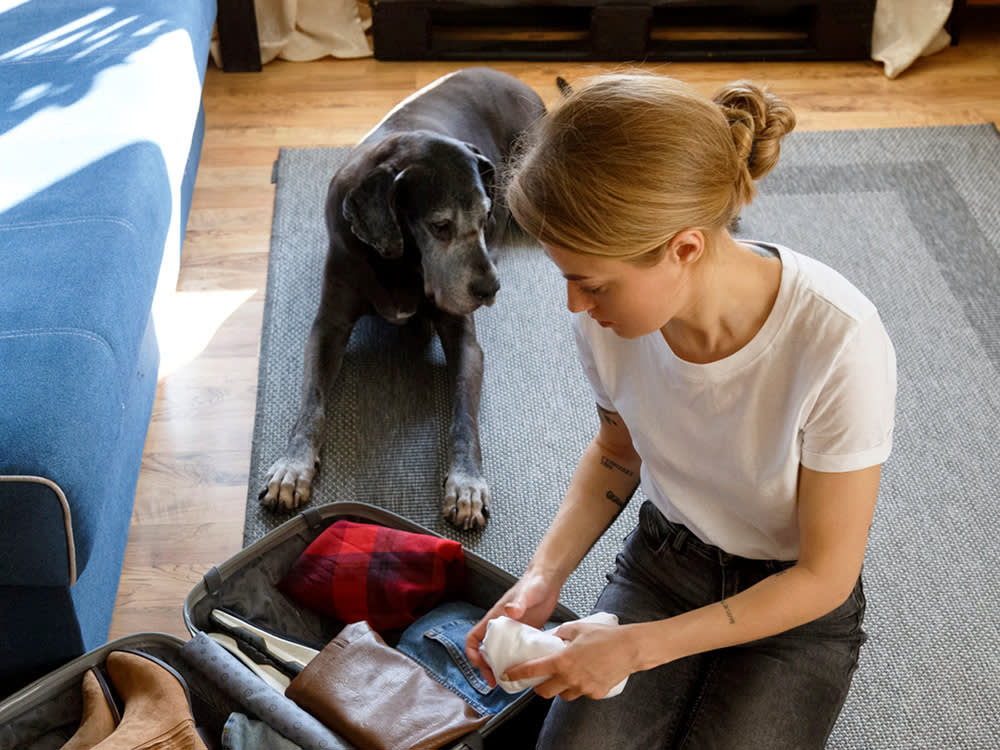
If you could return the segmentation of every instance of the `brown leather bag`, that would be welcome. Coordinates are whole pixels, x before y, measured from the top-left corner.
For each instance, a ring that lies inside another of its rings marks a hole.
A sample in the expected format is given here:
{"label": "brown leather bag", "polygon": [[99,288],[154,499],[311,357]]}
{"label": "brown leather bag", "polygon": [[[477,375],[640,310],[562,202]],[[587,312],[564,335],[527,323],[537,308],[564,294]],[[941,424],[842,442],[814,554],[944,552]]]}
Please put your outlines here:
{"label": "brown leather bag", "polygon": [[481,727],[489,718],[480,715],[460,697],[430,677],[420,665],[405,654],[389,646],[363,621],[347,626],[294,678],[286,690],[285,695],[357,747],[366,750],[435,750]]}

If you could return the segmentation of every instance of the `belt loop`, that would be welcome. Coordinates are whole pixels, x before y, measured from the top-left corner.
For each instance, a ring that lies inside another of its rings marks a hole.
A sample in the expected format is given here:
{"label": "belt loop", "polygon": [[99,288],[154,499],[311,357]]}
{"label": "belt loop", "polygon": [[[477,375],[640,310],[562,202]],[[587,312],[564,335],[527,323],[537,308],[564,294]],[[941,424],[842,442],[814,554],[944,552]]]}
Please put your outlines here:
{"label": "belt loop", "polygon": [[672,548],[678,553],[682,552],[687,542],[690,532],[684,527],[678,529],[676,534],[672,543]]}
{"label": "belt loop", "polygon": [[768,573],[773,574],[787,569],[791,567],[795,564],[795,561],[771,560],[767,560],[766,567]]}

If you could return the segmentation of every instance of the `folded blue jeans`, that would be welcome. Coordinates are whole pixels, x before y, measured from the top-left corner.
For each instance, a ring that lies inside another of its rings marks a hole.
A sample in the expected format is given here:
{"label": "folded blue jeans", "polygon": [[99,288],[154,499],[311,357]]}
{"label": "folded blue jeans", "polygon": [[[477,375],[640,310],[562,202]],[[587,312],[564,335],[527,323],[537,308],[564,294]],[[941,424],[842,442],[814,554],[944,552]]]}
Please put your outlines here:
{"label": "folded blue jeans", "polygon": [[[694,655],[631,675],[623,694],[609,700],[553,700],[538,743],[539,750],[631,750],[638,747],[647,750],[822,750],[845,701],[865,636],[862,628],[865,600],[860,577],[852,593],[840,607],[812,622],[771,637],[733,647]],[[795,563],[787,561],[752,560],[731,555],[698,539],[687,528],[670,522],[648,500],[640,509],[638,527],[629,535],[593,611],[617,613],[622,624],[661,620],[731,597]]]}
{"label": "folded blue jeans", "polygon": [[434,679],[460,696],[482,716],[497,714],[518,699],[521,694],[509,694],[499,687],[491,688],[474,665],[470,663],[465,655],[465,640],[468,633],[485,614],[486,610],[466,602],[454,601],[437,607],[408,627],[401,636],[396,648],[422,665]]}
{"label": "folded blue jeans", "polygon": [[221,742],[223,750],[301,750],[300,746],[292,742],[263,722],[254,720],[241,713],[234,713],[229,716],[223,730]]}

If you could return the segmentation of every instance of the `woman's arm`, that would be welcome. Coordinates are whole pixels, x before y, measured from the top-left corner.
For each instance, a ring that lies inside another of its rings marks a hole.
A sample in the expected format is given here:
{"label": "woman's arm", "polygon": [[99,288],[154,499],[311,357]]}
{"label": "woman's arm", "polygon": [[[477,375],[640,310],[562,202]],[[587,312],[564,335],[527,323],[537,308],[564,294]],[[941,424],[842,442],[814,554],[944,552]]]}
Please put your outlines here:
{"label": "woman's arm", "polygon": [[619,414],[597,407],[601,420],[599,432],[585,451],[572,477],[565,496],[548,531],[540,543],[528,567],[529,571],[542,572],[561,586],[593,545],[625,506],[638,485],[641,461],[633,446],[630,434]]}
{"label": "woman's arm", "polygon": [[478,652],[488,621],[503,614],[536,627],[543,625],[555,608],[563,584],[591,547],[625,506],[638,485],[641,461],[635,450],[628,429],[618,414],[597,407],[601,418],[599,431],[582,456],[553,522],[540,543],[523,576],[490,610],[470,632],[466,641],[466,652],[471,662],[480,668],[488,681],[493,684],[493,676]]}
{"label": "woman's arm", "polygon": [[801,468],[798,501],[800,537],[800,558],[794,566],[763,581],[733,597],[668,619],[613,628],[571,625],[560,628],[559,636],[572,640],[568,647],[557,655],[530,661],[507,670],[511,681],[541,675],[553,675],[535,690],[547,698],[557,694],[570,700],[581,695],[600,697],[627,675],[697,653],[739,644],[774,635],[811,621],[835,609],[847,599],[859,575],[878,490],[880,466],[843,473],[822,473]]}

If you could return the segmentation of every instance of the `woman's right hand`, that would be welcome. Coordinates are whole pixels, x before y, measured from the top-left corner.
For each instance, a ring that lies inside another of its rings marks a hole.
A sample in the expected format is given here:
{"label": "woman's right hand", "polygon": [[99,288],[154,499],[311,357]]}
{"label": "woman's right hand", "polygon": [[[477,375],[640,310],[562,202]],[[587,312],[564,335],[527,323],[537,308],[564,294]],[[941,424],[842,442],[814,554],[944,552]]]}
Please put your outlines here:
{"label": "woman's right hand", "polygon": [[555,609],[562,585],[551,576],[529,570],[501,597],[469,633],[466,640],[465,651],[467,657],[472,664],[480,669],[483,676],[491,687],[496,686],[496,678],[480,653],[479,648],[485,636],[489,621],[503,615],[537,628],[545,624]]}

